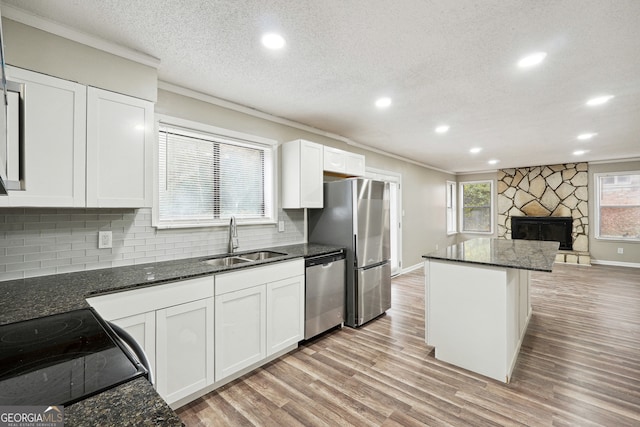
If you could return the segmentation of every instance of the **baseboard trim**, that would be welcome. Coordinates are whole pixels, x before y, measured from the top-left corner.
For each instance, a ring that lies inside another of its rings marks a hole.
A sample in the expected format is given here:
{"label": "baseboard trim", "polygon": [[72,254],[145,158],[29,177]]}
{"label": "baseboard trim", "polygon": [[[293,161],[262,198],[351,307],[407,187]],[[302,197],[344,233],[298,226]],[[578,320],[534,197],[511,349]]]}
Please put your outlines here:
{"label": "baseboard trim", "polygon": [[591,261],[592,265],[593,264],[612,266],[627,267],[634,268],[640,268],[640,263],[622,262],[617,261],[597,260],[592,258]]}
{"label": "baseboard trim", "polygon": [[421,262],[412,266],[410,266],[401,270],[400,275],[408,273],[423,267],[424,265],[425,264]]}

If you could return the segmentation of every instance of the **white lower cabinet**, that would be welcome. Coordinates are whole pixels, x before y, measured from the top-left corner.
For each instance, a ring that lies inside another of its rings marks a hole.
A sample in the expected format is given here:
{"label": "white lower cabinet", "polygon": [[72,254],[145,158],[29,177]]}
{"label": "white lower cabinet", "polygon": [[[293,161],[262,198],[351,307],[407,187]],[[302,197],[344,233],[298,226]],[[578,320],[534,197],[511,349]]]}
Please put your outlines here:
{"label": "white lower cabinet", "polygon": [[264,286],[258,286],[221,295],[216,297],[216,312],[215,321],[216,347],[215,354],[216,378],[222,379],[251,365],[258,362],[266,357],[266,313],[266,291]]}
{"label": "white lower cabinet", "polygon": [[87,300],[105,320],[112,321],[129,332],[144,349],[150,361],[157,391],[170,405],[185,397],[214,383],[214,327],[213,276],[199,278],[90,298]]}
{"label": "white lower cabinet", "polygon": [[267,356],[273,354],[302,340],[304,333],[304,277],[296,276],[267,284]]}
{"label": "white lower cabinet", "polygon": [[111,321],[122,328],[133,337],[138,344],[142,347],[146,354],[153,374],[155,379],[157,377],[155,356],[156,354],[156,339],[155,335],[156,327],[156,316],[154,311],[150,311],[117,319]]}
{"label": "white lower cabinet", "polygon": [[294,348],[304,335],[304,260],[301,258],[242,269],[215,275],[90,298],[89,302],[105,320],[113,322],[125,329],[143,347],[151,363],[157,391],[171,405],[176,407],[231,380],[242,373]]}
{"label": "white lower cabinet", "polygon": [[214,357],[213,298],[209,298],[155,311],[157,324],[156,341],[157,390],[169,404],[200,390],[214,382]]}
{"label": "white lower cabinet", "polygon": [[299,259],[291,261],[271,264],[217,275],[215,284],[216,316],[216,341],[215,345],[216,365],[216,381],[220,381],[281,351],[297,344],[304,337],[304,260]]}

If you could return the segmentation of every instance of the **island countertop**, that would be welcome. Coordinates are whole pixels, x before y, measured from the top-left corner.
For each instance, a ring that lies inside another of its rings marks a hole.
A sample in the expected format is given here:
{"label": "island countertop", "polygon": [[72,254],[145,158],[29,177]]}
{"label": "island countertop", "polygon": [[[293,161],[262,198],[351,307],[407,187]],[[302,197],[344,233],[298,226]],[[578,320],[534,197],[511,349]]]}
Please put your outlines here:
{"label": "island countertop", "polygon": [[423,255],[424,259],[429,259],[486,265],[536,271],[551,272],[559,246],[559,242],[543,241],[515,240],[488,238],[476,238]]}

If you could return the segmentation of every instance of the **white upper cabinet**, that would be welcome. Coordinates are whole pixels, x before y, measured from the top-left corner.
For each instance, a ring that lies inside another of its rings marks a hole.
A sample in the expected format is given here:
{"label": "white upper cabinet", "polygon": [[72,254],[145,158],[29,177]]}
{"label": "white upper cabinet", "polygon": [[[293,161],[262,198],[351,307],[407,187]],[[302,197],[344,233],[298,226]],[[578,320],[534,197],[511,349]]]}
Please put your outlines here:
{"label": "white upper cabinet", "polygon": [[330,172],[348,176],[363,176],[365,172],[365,156],[358,154],[349,152],[331,147],[324,146],[324,162],[323,167],[325,172]]}
{"label": "white upper cabinet", "polygon": [[349,152],[345,152],[346,154],[346,169],[345,173],[350,176],[365,176],[365,156],[358,154]]}
{"label": "white upper cabinet", "polygon": [[304,140],[296,140],[282,144],[282,207],[286,209],[291,208],[323,208],[323,145]]}
{"label": "white upper cabinet", "polygon": [[87,207],[152,207],[153,117],[153,104],[147,101],[95,88],[89,86],[87,100]]}
{"label": "white upper cabinet", "polygon": [[8,79],[23,85],[24,101],[22,105],[23,137],[22,174],[24,191],[11,191],[8,197],[0,198],[0,205],[5,206],[38,207],[85,207],[86,87],[73,82],[13,67],[8,67]]}

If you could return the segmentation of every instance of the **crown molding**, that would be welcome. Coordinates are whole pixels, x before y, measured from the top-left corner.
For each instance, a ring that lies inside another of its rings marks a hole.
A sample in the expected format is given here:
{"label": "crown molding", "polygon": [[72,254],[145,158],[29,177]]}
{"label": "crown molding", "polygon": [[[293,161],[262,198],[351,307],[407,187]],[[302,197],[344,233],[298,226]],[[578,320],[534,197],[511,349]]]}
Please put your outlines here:
{"label": "crown molding", "polygon": [[79,43],[147,66],[158,69],[161,63],[160,59],[138,51],[113,43],[56,22],[50,20],[15,7],[2,3],[2,17],[36,28],[41,30]]}
{"label": "crown molding", "polygon": [[348,145],[379,154],[432,170],[448,174],[455,175],[455,173],[450,171],[445,170],[391,153],[354,141],[341,135],[329,132],[307,125],[267,113],[223,99],[164,81],[158,81],[158,88],[167,91],[199,100],[205,102],[273,122],[281,124],[315,134],[343,142]]}
{"label": "crown molding", "polygon": [[640,161],[640,158],[635,157],[637,158],[616,159],[606,160],[594,161],[590,161],[586,163],[590,164],[601,164],[620,163],[629,162]]}

